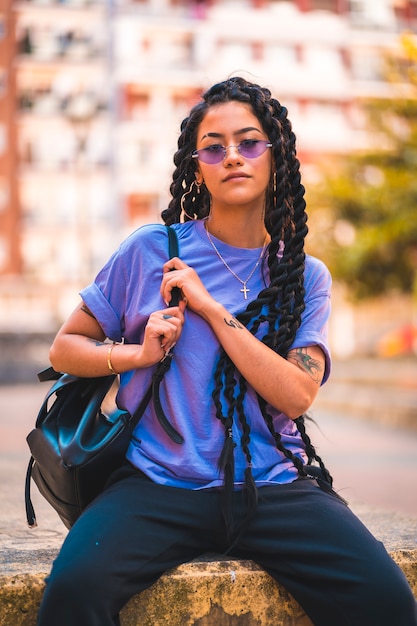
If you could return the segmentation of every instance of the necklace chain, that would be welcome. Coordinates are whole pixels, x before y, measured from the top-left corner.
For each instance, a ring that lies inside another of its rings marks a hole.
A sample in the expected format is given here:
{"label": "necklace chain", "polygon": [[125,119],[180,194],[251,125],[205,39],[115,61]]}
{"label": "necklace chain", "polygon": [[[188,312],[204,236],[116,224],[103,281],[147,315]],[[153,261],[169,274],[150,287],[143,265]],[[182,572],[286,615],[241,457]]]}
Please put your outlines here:
{"label": "necklace chain", "polygon": [[243,294],[246,301],[248,297],[247,294],[250,290],[247,286],[247,284],[252,277],[254,273],[259,265],[264,255],[266,247],[267,236],[266,236],[262,247],[261,252],[257,261],[246,280],[241,279],[228,264],[219,251],[212,238],[206,225],[205,229],[209,241],[215,252],[226,268],[243,286],[241,290],[240,290]]}

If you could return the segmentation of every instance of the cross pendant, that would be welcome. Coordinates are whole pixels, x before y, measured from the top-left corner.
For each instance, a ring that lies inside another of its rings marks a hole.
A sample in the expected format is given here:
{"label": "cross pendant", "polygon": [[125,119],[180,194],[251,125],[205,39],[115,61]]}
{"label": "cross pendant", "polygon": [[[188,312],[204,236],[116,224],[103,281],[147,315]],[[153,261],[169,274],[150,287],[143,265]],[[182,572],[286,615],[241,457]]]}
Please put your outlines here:
{"label": "cross pendant", "polygon": [[246,287],[246,283],[243,283],[243,287],[240,291],[244,294],[244,299],[246,300],[248,298],[247,293],[251,290]]}

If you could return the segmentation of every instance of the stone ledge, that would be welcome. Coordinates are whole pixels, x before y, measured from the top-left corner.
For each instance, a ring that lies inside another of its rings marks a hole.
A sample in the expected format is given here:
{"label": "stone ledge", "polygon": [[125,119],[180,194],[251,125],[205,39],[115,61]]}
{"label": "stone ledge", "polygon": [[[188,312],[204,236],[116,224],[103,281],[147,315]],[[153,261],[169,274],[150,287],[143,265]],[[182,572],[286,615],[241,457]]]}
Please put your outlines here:
{"label": "stone ledge", "polygon": [[[244,626],[275,625],[312,626],[310,621],[292,597],[258,566],[250,561],[241,561],[221,558],[217,554],[187,563],[167,573],[149,589],[134,597],[122,611],[121,626],[220,626]],[[43,575],[17,575],[0,581],[0,625],[5,626],[35,626],[37,612],[44,586]]]}
{"label": "stone ledge", "polygon": [[[136,596],[127,604],[122,613],[122,626],[304,626],[312,626],[302,609],[289,594],[255,563],[216,555],[207,555],[200,559],[184,564],[165,574],[151,588]],[[35,626],[37,611],[44,588],[44,579],[57,552],[60,538],[49,530],[44,537],[38,528],[23,536],[15,532],[0,544],[2,555],[0,570],[0,626]],[[417,520],[392,513],[383,512],[356,505],[353,509],[378,539],[383,541],[391,555],[403,570],[417,599]],[[45,547],[52,544],[53,548]]]}
{"label": "stone ledge", "polygon": [[270,626],[312,626],[311,622],[298,604],[284,588],[276,584],[274,580],[256,564],[251,561],[229,559],[215,555],[208,555],[203,558],[180,566],[163,576],[152,588],[133,598],[123,610],[121,622],[122,626]]}
{"label": "stone ledge", "polygon": [[[151,588],[134,597],[122,611],[121,626],[220,626],[312,626],[311,622],[302,609],[290,594],[257,565],[251,561],[230,559],[216,555],[208,555],[202,558],[180,566],[162,576]],[[0,577],[0,626],[36,626],[36,615],[43,591],[45,573]],[[392,555],[406,575],[417,598],[417,549],[400,551]]]}

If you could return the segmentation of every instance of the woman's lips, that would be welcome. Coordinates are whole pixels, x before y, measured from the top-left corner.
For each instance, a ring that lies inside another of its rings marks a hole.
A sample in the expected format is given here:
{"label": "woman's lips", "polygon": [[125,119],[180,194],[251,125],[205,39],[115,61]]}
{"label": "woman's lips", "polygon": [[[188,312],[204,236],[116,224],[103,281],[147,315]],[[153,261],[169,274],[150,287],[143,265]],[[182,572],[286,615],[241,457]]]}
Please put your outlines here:
{"label": "woman's lips", "polygon": [[248,177],[250,176],[242,172],[235,172],[237,173],[232,173],[227,176],[222,180],[225,182],[235,179],[250,178]]}

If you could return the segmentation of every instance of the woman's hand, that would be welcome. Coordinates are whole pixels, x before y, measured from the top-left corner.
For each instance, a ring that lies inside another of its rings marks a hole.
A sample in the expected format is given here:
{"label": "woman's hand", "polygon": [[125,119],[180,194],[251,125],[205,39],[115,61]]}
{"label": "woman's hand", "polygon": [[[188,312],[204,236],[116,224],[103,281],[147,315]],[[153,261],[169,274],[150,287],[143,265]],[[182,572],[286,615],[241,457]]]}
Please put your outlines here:
{"label": "woman's hand", "polygon": [[176,287],[180,289],[182,293],[183,299],[188,307],[196,313],[205,317],[210,309],[217,304],[204,286],[195,270],[178,258],[175,257],[166,262],[163,268],[164,273],[161,285],[161,294],[165,302],[169,303],[171,299],[172,290]]}
{"label": "woman's hand", "polygon": [[186,305],[184,301],[180,301],[179,306],[156,311],[151,314],[145,328],[144,338],[141,347],[141,367],[145,367],[150,366],[162,360],[177,341],[180,336],[184,322],[184,310]]}
{"label": "woman's hand", "polygon": [[151,366],[162,360],[178,339],[181,333],[184,322],[185,302],[180,302],[179,306],[166,308],[152,313],[144,330],[143,344],[116,344],[111,350],[111,362],[112,370],[109,369],[109,344],[98,322],[81,302],[58,332],[50,350],[50,357],[51,363],[56,370],[79,376],[92,377],[109,375],[112,371],[120,373],[134,369]]}

